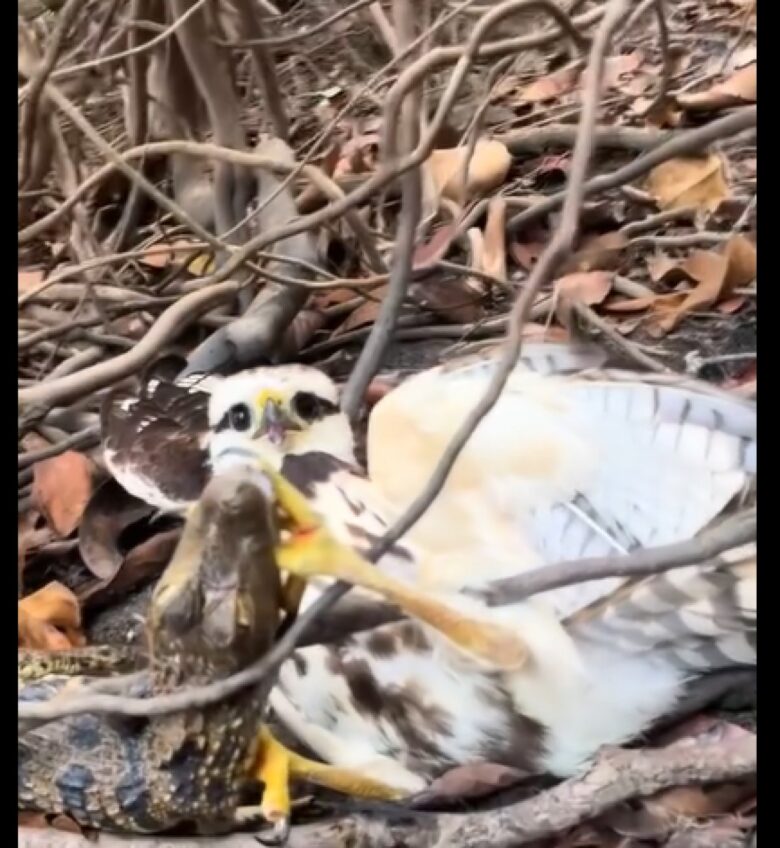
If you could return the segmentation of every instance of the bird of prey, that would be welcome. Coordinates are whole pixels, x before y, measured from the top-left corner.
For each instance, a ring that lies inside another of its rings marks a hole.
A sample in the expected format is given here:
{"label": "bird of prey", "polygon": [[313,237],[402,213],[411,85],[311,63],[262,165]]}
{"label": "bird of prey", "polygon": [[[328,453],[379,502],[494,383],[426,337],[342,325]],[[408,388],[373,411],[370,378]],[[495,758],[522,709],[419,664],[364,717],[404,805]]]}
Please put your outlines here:
{"label": "bird of prey", "polygon": [[[387,625],[336,644],[302,649],[283,668],[270,700],[276,714],[294,735],[329,763],[367,773],[400,791],[416,792],[449,767],[484,760],[565,776],[583,768],[601,746],[630,740],[675,706],[692,678],[720,669],[755,665],[756,575],[755,546],[745,544],[708,561],[643,579],[610,578],[559,589],[504,607],[490,607],[460,590],[560,560],[614,553],[689,539],[714,522],[755,485],[756,420],[754,404],[686,379],[596,370],[542,374],[521,364],[512,374],[505,393],[470,441],[428,517],[378,563],[379,570],[403,571],[476,619],[512,629],[527,648],[526,660],[511,669],[465,655],[417,620]],[[345,417],[338,411],[336,387],[318,371],[300,366],[258,369],[222,381],[210,395],[211,459],[216,469],[234,453],[262,457],[305,493],[333,535],[362,553],[415,495],[452,434],[484,390],[496,361],[488,357],[440,367],[411,379],[379,402],[369,423],[369,479],[354,466],[352,435]]]}

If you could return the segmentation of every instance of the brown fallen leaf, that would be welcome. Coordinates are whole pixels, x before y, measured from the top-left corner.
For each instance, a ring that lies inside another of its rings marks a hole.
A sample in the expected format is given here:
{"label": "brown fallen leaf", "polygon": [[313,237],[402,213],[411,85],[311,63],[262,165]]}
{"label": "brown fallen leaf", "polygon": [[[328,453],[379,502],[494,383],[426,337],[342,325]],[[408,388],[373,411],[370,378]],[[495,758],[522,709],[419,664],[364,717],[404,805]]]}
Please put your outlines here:
{"label": "brown fallen leaf", "polygon": [[614,231],[586,238],[573,256],[567,261],[562,269],[564,273],[617,270],[622,260],[622,252],[629,240],[625,234],[619,231]]}
{"label": "brown fallen leaf", "polygon": [[285,360],[294,358],[303,348],[310,344],[315,336],[327,323],[327,316],[316,308],[308,307],[301,310],[295,317],[286,330],[279,344],[279,354]]}
{"label": "brown fallen leaf", "polygon": [[649,333],[655,337],[661,337],[676,327],[686,314],[731,300],[733,289],[747,285],[756,277],[756,248],[745,236],[737,235],[731,237],[719,253],[701,250],[694,251],[680,264],[663,257],[656,258],[651,267],[651,275],[658,282],[673,284],[685,280],[695,286],[690,290],[614,302],[608,305],[609,311],[622,312],[633,312],[651,309],[653,314],[647,328]]}
{"label": "brown fallen leaf", "polygon": [[34,501],[54,531],[62,538],[69,536],[78,526],[91,495],[93,482],[93,464],[85,454],[74,451],[66,451],[60,455],[35,463],[32,493]]}
{"label": "brown fallen leaf", "polygon": [[154,513],[153,507],[132,496],[115,480],[111,478],[104,482],[92,495],[84,511],[78,533],[79,552],[85,565],[94,575],[102,580],[111,580],[122,565],[124,557],[119,545],[120,536],[129,527]]}
{"label": "brown fallen leaf", "polygon": [[158,577],[170,560],[181,535],[181,528],[174,528],[157,533],[142,542],[129,551],[115,575],[111,579],[98,581],[79,592],[78,599],[84,608],[95,605],[104,606],[119,598],[126,596],[128,592],[150,579]]}
{"label": "brown fallen leaf", "polygon": [[454,148],[434,150],[425,164],[425,169],[438,195],[445,197],[461,205],[476,196],[488,193],[498,188],[504,183],[513,159],[506,145],[497,140],[481,139],[476,142],[468,168],[468,173],[465,185],[463,183],[464,164],[468,149],[464,146]]}
{"label": "brown fallen leaf", "polygon": [[477,762],[451,768],[427,787],[421,795],[416,796],[412,806],[417,807],[433,803],[439,803],[443,800],[478,798],[514,784],[527,777],[527,773],[508,766],[486,762]]}
{"label": "brown fallen leaf", "polygon": [[416,246],[412,256],[412,270],[420,270],[433,265],[445,257],[457,233],[457,225],[454,220],[437,228],[428,240]]}
{"label": "brown fallen leaf", "polygon": [[713,212],[730,193],[726,180],[724,161],[719,155],[713,153],[703,157],[677,157],[660,164],[649,173],[645,188],[656,200],[661,209],[692,207]]}
{"label": "brown fallen leaf", "polygon": [[373,300],[367,300],[350,313],[347,317],[333,332],[334,337],[371,324],[375,321],[381,306],[381,302],[388,290],[387,284],[377,288],[372,291]]}
{"label": "brown fallen leaf", "polygon": [[37,591],[21,599],[18,603],[18,643],[20,647],[49,650],[63,650],[84,645],[86,641],[82,631],[80,607],[74,594],[60,582],[53,581]]}
{"label": "brown fallen leaf", "polygon": [[37,549],[51,542],[53,534],[51,529],[47,526],[39,526],[41,519],[40,513],[33,510],[29,510],[18,518],[18,584],[21,593],[23,574],[28,554]]}
{"label": "brown fallen leaf", "polygon": [[434,313],[445,322],[469,324],[484,318],[483,300],[487,289],[483,282],[472,277],[443,275],[412,282],[409,288],[409,298],[422,307]]}
{"label": "brown fallen leaf", "polygon": [[677,95],[676,100],[680,107],[687,111],[716,111],[750,103],[755,103],[757,99],[757,63],[752,63],[738,70],[724,82],[719,83],[704,91]]}
{"label": "brown fallen leaf", "polygon": [[520,102],[539,103],[555,99],[573,90],[580,76],[580,68],[578,64],[572,64],[540,78],[531,83],[523,89],[520,95]]}
{"label": "brown fallen leaf", "polygon": [[596,305],[603,302],[612,289],[613,274],[607,271],[600,270],[596,271],[574,273],[563,276],[557,279],[554,284],[554,289],[557,295],[566,299],[583,303],[587,305]]}

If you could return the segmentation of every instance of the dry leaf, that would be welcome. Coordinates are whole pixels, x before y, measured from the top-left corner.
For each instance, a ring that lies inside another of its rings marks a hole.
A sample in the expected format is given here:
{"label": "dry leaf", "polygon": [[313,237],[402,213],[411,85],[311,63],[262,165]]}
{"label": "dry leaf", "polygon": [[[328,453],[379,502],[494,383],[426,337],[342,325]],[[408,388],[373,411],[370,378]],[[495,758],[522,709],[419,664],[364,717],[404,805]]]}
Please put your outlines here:
{"label": "dry leaf", "polygon": [[505,281],[507,276],[506,259],[506,200],[502,197],[496,196],[488,203],[487,216],[484,231],[481,271]]}
{"label": "dry leaf", "polygon": [[556,99],[560,96],[573,90],[580,76],[580,72],[578,64],[573,64],[538,79],[523,89],[519,98],[523,102],[537,103]]}
{"label": "dry leaf", "polygon": [[457,224],[452,221],[435,230],[429,239],[415,247],[412,258],[412,270],[419,270],[434,265],[445,257],[457,233]]}
{"label": "dry leaf", "polygon": [[115,575],[110,579],[94,583],[84,590],[79,592],[78,598],[83,606],[96,605],[104,606],[113,601],[127,596],[128,592],[149,579],[158,577],[170,560],[182,533],[179,527],[157,533],[139,544],[128,553]]}
{"label": "dry leaf", "polygon": [[661,209],[693,207],[713,212],[729,194],[724,171],[724,163],[721,157],[714,153],[703,157],[677,157],[664,162],[651,171],[646,182],[646,189],[656,200]]}
{"label": "dry leaf", "polygon": [[20,647],[49,650],[63,650],[84,645],[85,640],[81,627],[81,615],[78,602],[74,594],[60,582],[53,581],[37,591],[18,601],[18,642]]}
{"label": "dry leaf", "polygon": [[527,777],[526,773],[508,766],[485,762],[477,762],[467,765],[455,766],[433,781],[421,796],[416,797],[415,806],[450,799],[477,798],[514,784]]}
{"label": "dry leaf", "polygon": [[757,102],[757,81],[756,62],[745,67],[740,69],[724,82],[715,85],[705,91],[687,94],[681,94],[676,97],[677,103],[687,111],[714,111]]}
{"label": "dry leaf", "polygon": [[120,549],[119,540],[122,533],[133,524],[151,515],[154,511],[153,507],[127,493],[121,485],[111,478],[98,488],[89,500],[80,523],[78,535],[79,552],[85,565],[94,575],[102,580],[111,580],[122,565],[125,556]]}
{"label": "dry leaf", "polygon": [[413,282],[409,289],[409,297],[420,306],[433,312],[440,318],[448,322],[469,324],[484,318],[484,310],[482,303],[485,293],[484,283],[473,278],[446,276],[438,276]]}
{"label": "dry leaf", "polygon": [[92,463],[84,454],[74,451],[67,451],[57,456],[35,463],[32,493],[34,501],[45,517],[50,527],[62,538],[69,536],[78,526],[88,502],[92,491]]}
{"label": "dry leaf", "polygon": [[462,179],[467,148],[464,146],[447,149],[434,150],[426,163],[426,168],[438,196],[442,196],[461,204],[475,196],[491,192],[501,186],[505,180],[511,165],[512,158],[505,144],[495,140],[480,139],[476,143],[472,157],[469,163],[467,180],[464,188]]}
{"label": "dry leaf", "polygon": [[373,323],[377,316],[381,306],[381,302],[388,290],[388,286],[384,285],[372,291],[372,296],[377,300],[367,300],[350,313],[341,325],[336,328],[332,335],[335,337],[350,331]]}
{"label": "dry leaf", "polygon": [[312,341],[317,332],[323,328],[327,322],[327,316],[317,309],[313,308],[305,308],[298,313],[286,330],[279,344],[279,355],[285,360],[293,358]]}
{"label": "dry leaf", "polygon": [[556,294],[571,301],[575,301],[589,305],[594,305],[602,303],[611,290],[613,274],[607,271],[594,271],[568,274],[557,279],[554,284]]}
{"label": "dry leaf", "polygon": [[18,269],[18,294],[25,294],[38,288],[43,282],[44,271],[41,269],[33,269],[27,268],[25,269]]}
{"label": "dry leaf", "polygon": [[729,300],[734,289],[746,285],[754,279],[756,274],[756,248],[745,236],[737,235],[728,240],[721,253],[701,250],[693,251],[682,263],[676,263],[666,257],[657,257],[650,263],[651,275],[654,280],[672,284],[685,279],[695,285],[693,289],[654,296],[610,303],[608,308],[612,311],[625,312],[638,311],[651,308],[655,316],[648,326],[648,332],[655,337],[660,337],[676,327],[688,313]]}
{"label": "dry leaf", "polygon": [[564,273],[615,270],[619,267],[622,260],[622,252],[629,240],[625,234],[619,231],[614,231],[586,238],[579,249],[566,263],[563,269]]}

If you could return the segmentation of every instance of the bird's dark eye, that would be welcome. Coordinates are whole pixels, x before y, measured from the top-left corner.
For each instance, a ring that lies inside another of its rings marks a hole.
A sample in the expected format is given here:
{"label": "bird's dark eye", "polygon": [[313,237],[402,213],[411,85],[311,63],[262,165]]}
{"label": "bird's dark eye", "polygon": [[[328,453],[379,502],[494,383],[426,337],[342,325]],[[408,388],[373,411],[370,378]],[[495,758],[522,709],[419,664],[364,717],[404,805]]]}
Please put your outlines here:
{"label": "bird's dark eye", "polygon": [[292,398],[292,407],[295,413],[304,420],[311,421],[322,417],[326,413],[325,406],[327,402],[312,393],[304,392],[299,392]]}
{"label": "bird's dark eye", "polygon": [[251,411],[247,405],[242,403],[232,406],[228,411],[228,419],[230,427],[237,432],[244,432],[250,429],[252,422],[252,416]]}

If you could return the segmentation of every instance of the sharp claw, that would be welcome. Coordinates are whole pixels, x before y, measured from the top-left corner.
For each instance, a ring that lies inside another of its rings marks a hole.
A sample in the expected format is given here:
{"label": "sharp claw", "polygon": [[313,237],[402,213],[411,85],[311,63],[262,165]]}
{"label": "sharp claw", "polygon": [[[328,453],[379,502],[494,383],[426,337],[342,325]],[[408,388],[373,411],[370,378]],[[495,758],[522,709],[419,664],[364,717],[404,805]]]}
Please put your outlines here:
{"label": "sharp claw", "polygon": [[286,844],[289,838],[291,828],[289,817],[285,816],[275,822],[270,835],[258,834],[255,837],[260,844],[266,846],[278,846]]}

